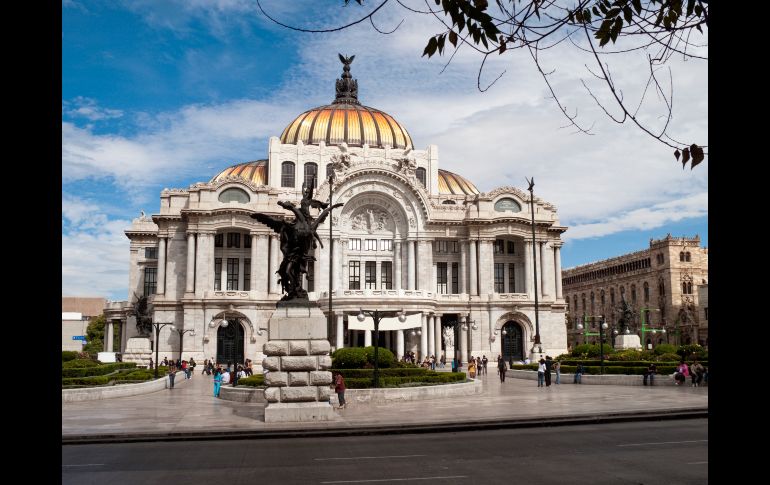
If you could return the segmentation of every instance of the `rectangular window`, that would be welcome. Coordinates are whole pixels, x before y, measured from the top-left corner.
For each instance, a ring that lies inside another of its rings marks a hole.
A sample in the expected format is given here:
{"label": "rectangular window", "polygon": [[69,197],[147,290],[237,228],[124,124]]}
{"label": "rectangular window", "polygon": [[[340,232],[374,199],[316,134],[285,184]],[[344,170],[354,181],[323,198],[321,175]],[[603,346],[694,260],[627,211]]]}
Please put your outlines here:
{"label": "rectangular window", "polygon": [[251,266],[251,258],[244,258],[244,276],[243,291],[250,291]]}
{"label": "rectangular window", "polygon": [[392,284],[392,262],[388,261],[383,261],[381,267],[381,289],[393,289]]}
{"label": "rectangular window", "polygon": [[704,314],[705,320],[708,320],[708,307],[705,307],[704,310]]}
{"label": "rectangular window", "polygon": [[227,258],[227,290],[238,290],[239,284],[238,285],[239,269],[239,258]]}
{"label": "rectangular window", "polygon": [[349,290],[360,290],[360,261],[349,261],[348,265],[349,273]]}
{"label": "rectangular window", "polygon": [[454,253],[458,253],[459,251],[459,242],[457,241],[452,241],[450,242],[451,252]]}
{"label": "rectangular window", "polygon": [[221,276],[222,258],[215,258],[215,262],[214,289],[220,292],[221,288]]}
{"label": "rectangular window", "polygon": [[389,239],[384,239],[386,240],[380,240],[380,250],[383,251],[392,251],[392,243],[393,241]]}
{"label": "rectangular window", "polygon": [[494,292],[499,293],[505,293],[504,286],[504,263],[494,263]]}
{"label": "rectangular window", "polygon": [[230,248],[240,248],[240,233],[227,233],[227,247]]}
{"label": "rectangular window", "polygon": [[515,282],[515,264],[513,263],[509,263],[508,268],[509,268],[509,272],[508,279],[509,288],[508,292],[510,293],[514,293],[516,292],[515,287],[516,289]]}
{"label": "rectangular window", "polygon": [[507,241],[507,250],[508,254],[514,254],[515,252],[515,245],[513,241]]}
{"label": "rectangular window", "polygon": [[376,261],[365,261],[365,289],[376,289]]}
{"label": "rectangular window", "polygon": [[252,247],[252,238],[250,234],[245,234],[244,237],[244,248],[246,248],[248,249]]}
{"label": "rectangular window", "polygon": [[377,249],[377,240],[375,239],[365,239],[365,250],[370,251],[376,251]]}
{"label": "rectangular window", "polygon": [[224,234],[216,234],[215,237],[215,247],[223,247],[223,242]]}
{"label": "rectangular window", "polygon": [[360,251],[361,249],[361,240],[359,239],[349,239],[348,242],[348,249],[354,251]]}
{"label": "rectangular window", "polygon": [[439,253],[447,253],[448,251],[448,241],[444,240],[438,240],[440,241],[436,241],[436,252]]}
{"label": "rectangular window", "polygon": [[504,254],[505,246],[505,241],[501,240],[495,240],[494,243],[494,254]]}
{"label": "rectangular window", "polygon": [[448,293],[447,282],[447,262],[438,262],[437,265],[437,293],[444,294]]}
{"label": "rectangular window", "polygon": [[144,270],[144,296],[149,296],[156,293],[157,275],[157,267],[146,267]]}
{"label": "rectangular window", "polygon": [[156,247],[146,247],[145,250],[145,258],[148,259],[157,259],[158,257],[158,248]]}
{"label": "rectangular window", "polygon": [[459,263],[454,262],[452,265],[452,294],[459,294]]}

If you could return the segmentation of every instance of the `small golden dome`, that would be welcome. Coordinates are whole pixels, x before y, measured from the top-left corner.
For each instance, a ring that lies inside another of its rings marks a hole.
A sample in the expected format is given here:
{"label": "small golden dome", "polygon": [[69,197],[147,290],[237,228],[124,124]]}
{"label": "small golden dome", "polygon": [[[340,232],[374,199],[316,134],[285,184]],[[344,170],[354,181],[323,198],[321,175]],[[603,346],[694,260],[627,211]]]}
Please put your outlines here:
{"label": "small golden dome", "polygon": [[470,195],[479,194],[478,190],[473,183],[461,176],[445,170],[439,169],[438,172],[438,178],[439,194],[456,195]]}
{"label": "small golden dome", "polygon": [[257,160],[259,161],[254,161],[242,163],[229,167],[225,169],[211,179],[210,183],[216,182],[230,176],[236,176],[253,183],[257,185],[267,185],[267,160]]}

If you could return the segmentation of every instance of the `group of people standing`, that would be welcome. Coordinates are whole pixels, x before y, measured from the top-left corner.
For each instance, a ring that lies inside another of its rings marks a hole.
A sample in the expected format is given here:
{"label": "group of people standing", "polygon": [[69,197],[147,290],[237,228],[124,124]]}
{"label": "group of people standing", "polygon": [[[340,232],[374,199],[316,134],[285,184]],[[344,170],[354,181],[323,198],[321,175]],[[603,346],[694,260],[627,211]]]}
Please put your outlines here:
{"label": "group of people standing", "polygon": [[[552,378],[551,372],[555,372],[556,378],[555,384],[560,384],[560,374],[561,366],[560,362],[553,360],[550,356],[546,355],[545,358],[541,358],[538,363],[538,387],[550,387]],[[576,371],[576,378],[575,383],[580,383],[579,375]]]}

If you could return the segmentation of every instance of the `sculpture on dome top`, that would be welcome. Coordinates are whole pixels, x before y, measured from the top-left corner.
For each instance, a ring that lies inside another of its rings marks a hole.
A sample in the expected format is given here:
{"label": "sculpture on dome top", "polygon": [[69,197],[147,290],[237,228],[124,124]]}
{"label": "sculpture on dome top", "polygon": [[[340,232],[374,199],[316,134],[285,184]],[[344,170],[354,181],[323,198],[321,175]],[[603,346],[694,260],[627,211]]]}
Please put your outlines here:
{"label": "sculpture on dome top", "polygon": [[353,79],[350,73],[350,64],[354,61],[355,55],[348,57],[338,54],[340,60],[343,64],[343,73],[340,79],[336,79],[336,95],[334,103],[337,104],[360,104],[357,97],[358,91],[357,80]]}

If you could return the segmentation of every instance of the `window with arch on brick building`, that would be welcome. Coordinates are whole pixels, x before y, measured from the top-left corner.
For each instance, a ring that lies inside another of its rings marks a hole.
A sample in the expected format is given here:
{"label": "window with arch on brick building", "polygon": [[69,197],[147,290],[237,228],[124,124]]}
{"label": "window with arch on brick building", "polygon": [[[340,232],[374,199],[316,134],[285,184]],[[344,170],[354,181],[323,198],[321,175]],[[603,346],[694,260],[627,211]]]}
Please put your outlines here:
{"label": "window with arch on brick building", "polygon": [[631,300],[632,304],[636,304],[637,299],[636,290],[636,286],[632,284],[630,288],[631,294]]}
{"label": "window with arch on brick building", "polygon": [[646,282],[644,282],[643,287],[643,294],[644,302],[649,302],[650,296],[649,288],[649,284]]}
{"label": "window with arch on brick building", "polygon": [[680,262],[684,262],[685,260],[685,254],[684,252],[680,252],[679,259],[680,257]]}

